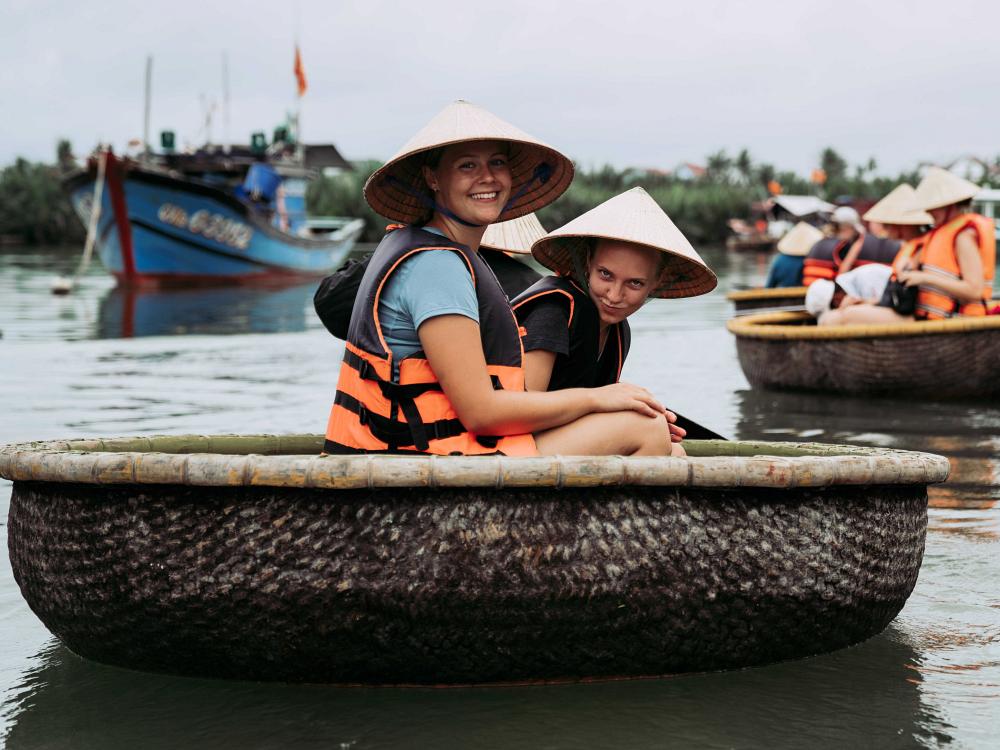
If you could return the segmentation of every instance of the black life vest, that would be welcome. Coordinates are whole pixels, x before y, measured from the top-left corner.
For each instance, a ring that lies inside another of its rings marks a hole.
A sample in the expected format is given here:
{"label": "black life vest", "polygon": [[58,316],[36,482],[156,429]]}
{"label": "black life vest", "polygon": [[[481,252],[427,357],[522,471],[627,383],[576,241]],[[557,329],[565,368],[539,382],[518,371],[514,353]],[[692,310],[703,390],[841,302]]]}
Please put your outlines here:
{"label": "black life vest", "polygon": [[555,300],[564,305],[567,312],[569,332],[569,355],[557,354],[548,389],[550,391],[576,387],[598,387],[618,382],[630,345],[630,329],[626,320],[610,329],[603,352],[599,352],[600,320],[598,311],[587,293],[569,278],[550,276],[541,279],[515,298],[511,304],[519,321],[523,322],[530,311],[542,300],[551,301]]}
{"label": "black life vest", "polygon": [[355,299],[336,394],[328,422],[325,449],[327,453],[389,453],[414,452],[469,455],[501,452],[507,455],[533,455],[537,453],[531,434],[500,437],[478,436],[465,429],[422,352],[416,353],[396,363],[382,335],[377,309],[379,296],[392,272],[405,260],[419,252],[454,252],[464,260],[475,285],[478,302],[482,345],[488,369],[496,389],[524,390],[520,331],[505,294],[489,268],[476,253],[441,236],[416,227],[402,227],[389,232],[372,254]]}
{"label": "black life vest", "polygon": [[[833,280],[840,272],[841,265],[853,242],[832,237],[819,240],[810,250],[803,263],[803,285],[808,286],[817,279],[826,279]],[[853,266],[855,268],[872,263],[891,265],[901,245],[898,241],[866,234],[857,258]]]}

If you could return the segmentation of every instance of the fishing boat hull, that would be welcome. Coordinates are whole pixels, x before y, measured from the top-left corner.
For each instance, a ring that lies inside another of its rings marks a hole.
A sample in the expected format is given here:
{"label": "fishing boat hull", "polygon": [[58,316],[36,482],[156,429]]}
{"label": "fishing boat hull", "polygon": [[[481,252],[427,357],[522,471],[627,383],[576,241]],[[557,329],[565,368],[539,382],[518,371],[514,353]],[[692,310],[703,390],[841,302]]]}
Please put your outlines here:
{"label": "fishing boat hull", "polygon": [[94,660],[137,669],[240,679],[372,684],[449,684],[550,681],[642,676],[751,666],[824,652],[859,642],[881,631],[899,612],[915,584],[923,553],[926,524],[926,484],[946,478],[947,460],[923,454],[827,447],[705,442],[702,452],[730,451],[729,457],[634,461],[619,457],[560,459],[254,456],[241,453],[318,449],[320,438],[275,439],[246,437],[146,439],[144,452],[123,453],[124,442],[10,447],[0,459],[0,473],[15,480],[8,529],[13,573],[34,613],[74,652]]}
{"label": "fishing boat hull", "polygon": [[727,237],[725,242],[727,249],[735,251],[769,252],[775,249],[777,243],[776,239],[769,237],[744,237],[735,235],[731,235]]}
{"label": "fishing boat hull", "polygon": [[[236,198],[223,186],[144,167],[109,154],[97,233],[97,251],[104,267],[122,283],[158,285],[202,283],[237,283],[324,276],[340,265],[349,253],[363,229],[362,220],[351,220],[330,236],[318,239],[298,236],[277,228],[265,213]],[[92,166],[66,179],[64,186],[79,217],[86,225],[92,213],[96,167]]]}
{"label": "fishing boat hull", "polygon": [[819,328],[806,313],[778,313],[752,315],[728,321],[727,327],[735,336],[740,365],[751,386],[770,389],[812,391],[861,395],[981,400],[992,401],[1000,397],[1000,316],[992,316],[874,326],[862,325]]}

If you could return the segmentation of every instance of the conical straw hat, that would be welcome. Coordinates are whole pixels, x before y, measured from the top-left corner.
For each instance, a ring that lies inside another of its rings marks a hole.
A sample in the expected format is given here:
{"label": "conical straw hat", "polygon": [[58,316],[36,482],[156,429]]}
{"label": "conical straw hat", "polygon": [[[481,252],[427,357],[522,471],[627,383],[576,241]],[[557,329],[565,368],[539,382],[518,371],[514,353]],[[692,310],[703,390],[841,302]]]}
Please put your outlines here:
{"label": "conical straw hat", "polygon": [[913,201],[914,207],[921,210],[929,210],[943,207],[971,199],[981,190],[979,186],[939,167],[931,166],[916,189]]}
{"label": "conical straw hat", "polygon": [[503,221],[519,217],[548,205],[561,195],[569,185],[574,175],[574,167],[569,159],[551,147],[478,106],[459,100],[447,106],[401,148],[398,153],[370,176],[364,187],[365,199],[375,211],[391,220],[409,224],[426,219],[429,213],[428,201],[433,199],[421,172],[428,151],[457,143],[485,140],[503,141],[511,144],[509,164],[512,176],[511,196],[514,202],[498,218]]}
{"label": "conical straw hat", "polygon": [[623,241],[649,247],[667,254],[669,259],[664,268],[660,285],[650,296],[665,298],[689,297],[707,293],[716,287],[718,280],[684,236],[665,213],[643,188],[636,187],[605,202],[537,241],[532,247],[532,254],[541,264],[562,275],[572,275],[575,269],[574,255],[578,263],[586,260],[588,250],[600,239]]}
{"label": "conical straw hat", "polygon": [[875,221],[883,224],[902,225],[928,225],[933,224],[933,218],[926,212],[913,207],[916,191],[908,183],[902,183],[885,196],[868,210],[863,217],[866,221]]}
{"label": "conical straw hat", "polygon": [[805,256],[816,243],[823,238],[823,234],[820,230],[806,222],[799,222],[777,243],[777,248],[780,253],[791,256]]}
{"label": "conical straw hat", "polygon": [[530,254],[532,244],[546,234],[545,230],[533,212],[516,219],[489,225],[482,239],[480,246],[517,254]]}

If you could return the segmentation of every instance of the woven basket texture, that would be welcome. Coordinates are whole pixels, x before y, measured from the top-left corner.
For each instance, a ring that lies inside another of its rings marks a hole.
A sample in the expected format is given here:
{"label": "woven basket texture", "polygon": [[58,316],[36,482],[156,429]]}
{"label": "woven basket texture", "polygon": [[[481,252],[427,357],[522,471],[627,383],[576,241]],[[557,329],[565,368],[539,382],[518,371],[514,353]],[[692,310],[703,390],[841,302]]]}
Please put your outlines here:
{"label": "woven basket texture", "polygon": [[820,653],[861,641],[881,631],[900,610],[915,584],[923,553],[926,524],[926,488],[920,485],[774,490],[625,487],[550,489],[365,489],[340,491],[259,487],[106,486],[16,481],[9,516],[9,553],[15,577],[31,609],[72,651],[91,659],[137,669],[240,679],[377,684],[451,684],[647,675],[743,667]]}
{"label": "woven basket texture", "polygon": [[806,287],[787,287],[785,288],[767,288],[732,291],[727,294],[727,299],[733,303],[735,312],[751,310],[798,306],[804,306]]}
{"label": "woven basket texture", "polygon": [[[860,395],[890,395],[939,399],[996,400],[1000,395],[1000,328],[984,328],[980,330],[957,330],[953,333],[895,336],[879,335],[851,338],[756,338],[737,335],[737,352],[743,372],[752,386],[773,389],[801,390]],[[934,323],[908,324],[911,328]]]}

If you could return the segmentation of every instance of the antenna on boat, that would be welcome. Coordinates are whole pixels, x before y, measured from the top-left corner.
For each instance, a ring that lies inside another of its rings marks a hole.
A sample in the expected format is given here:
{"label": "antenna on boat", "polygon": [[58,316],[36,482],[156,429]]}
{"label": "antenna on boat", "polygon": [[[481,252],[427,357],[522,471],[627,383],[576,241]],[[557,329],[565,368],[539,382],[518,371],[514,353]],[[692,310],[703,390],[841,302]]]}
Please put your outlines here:
{"label": "antenna on boat", "polygon": [[143,140],[143,160],[147,160],[151,151],[150,142],[150,121],[151,99],[152,61],[152,56],[148,55],[146,60],[145,73],[144,100],[144,117]]}
{"label": "antenna on boat", "polygon": [[223,151],[228,154],[231,149],[230,116],[230,93],[229,76],[228,53],[223,51],[222,63],[223,85],[223,111],[224,135]]}
{"label": "antenna on boat", "polygon": [[100,146],[98,152],[97,172],[91,204],[91,212],[83,254],[75,272],[72,277],[61,276],[56,278],[51,287],[51,292],[56,295],[68,295],[73,289],[78,279],[88,268],[93,255],[93,251],[97,236],[98,224],[102,205],[104,184],[109,151],[107,146]]}

